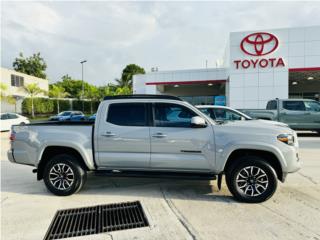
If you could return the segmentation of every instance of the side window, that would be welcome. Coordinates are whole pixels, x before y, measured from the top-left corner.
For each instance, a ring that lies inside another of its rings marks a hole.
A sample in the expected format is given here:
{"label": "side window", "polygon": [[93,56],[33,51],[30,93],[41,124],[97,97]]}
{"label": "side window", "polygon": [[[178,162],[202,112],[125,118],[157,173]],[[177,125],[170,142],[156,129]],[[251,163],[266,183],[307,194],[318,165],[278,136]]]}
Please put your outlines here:
{"label": "side window", "polygon": [[19,117],[15,114],[8,113],[7,116],[8,114],[8,119],[16,119]]}
{"label": "side window", "polygon": [[117,125],[124,126],[146,126],[148,125],[147,120],[147,116],[146,105],[143,103],[113,103],[115,104],[110,104],[108,111],[107,122]]}
{"label": "side window", "polygon": [[154,110],[155,126],[160,127],[190,127],[191,123],[191,118],[195,116],[197,116],[197,114],[192,111],[188,108],[181,105],[176,104],[162,103],[156,103],[155,106]]}
{"label": "side window", "polygon": [[268,110],[276,110],[277,108],[277,101],[275,100],[271,100],[273,101],[269,101],[266,108]]}
{"label": "side window", "polygon": [[199,110],[214,120],[215,120],[215,115],[213,109],[207,108],[200,108]]}
{"label": "side window", "polygon": [[8,118],[8,114],[2,114],[1,116],[1,120],[7,120]]}
{"label": "side window", "polygon": [[233,121],[234,120],[241,120],[241,116],[238,114],[232,111],[225,109],[214,109],[215,117],[216,120],[220,120],[224,121],[229,120]]}
{"label": "side window", "polygon": [[304,111],[306,110],[303,101],[284,101],[283,104],[283,108],[287,110],[298,111]]}
{"label": "side window", "polygon": [[320,103],[315,101],[306,101],[304,102],[306,110],[307,111],[311,111],[320,112]]}

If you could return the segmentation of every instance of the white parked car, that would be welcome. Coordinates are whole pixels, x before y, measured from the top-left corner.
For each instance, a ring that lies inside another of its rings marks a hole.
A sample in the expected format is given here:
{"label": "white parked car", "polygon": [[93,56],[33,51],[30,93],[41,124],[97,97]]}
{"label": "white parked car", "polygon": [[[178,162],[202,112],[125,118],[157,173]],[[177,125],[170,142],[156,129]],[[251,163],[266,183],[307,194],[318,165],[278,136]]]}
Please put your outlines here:
{"label": "white parked car", "polygon": [[1,131],[10,131],[12,125],[26,124],[30,123],[29,119],[23,116],[16,113],[1,113],[0,127]]}
{"label": "white parked car", "polygon": [[210,105],[199,105],[195,107],[197,108],[202,112],[217,122],[234,121],[242,120],[243,121],[251,120],[252,122],[259,121],[257,122],[262,122],[266,124],[271,124],[271,125],[288,127],[288,125],[284,123],[275,121],[258,119],[254,119],[244,113],[232,108],[226,106]]}

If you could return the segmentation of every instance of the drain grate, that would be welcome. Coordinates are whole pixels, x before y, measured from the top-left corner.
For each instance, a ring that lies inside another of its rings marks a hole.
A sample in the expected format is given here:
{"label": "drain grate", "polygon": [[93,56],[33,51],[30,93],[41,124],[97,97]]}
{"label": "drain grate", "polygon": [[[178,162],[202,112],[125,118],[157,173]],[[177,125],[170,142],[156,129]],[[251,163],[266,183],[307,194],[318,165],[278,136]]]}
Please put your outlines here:
{"label": "drain grate", "polygon": [[149,224],[139,200],[134,202],[129,202],[88,207],[62,210],[58,210],[45,236],[44,240],[57,239],[80,236],[127,229],[137,228],[149,226]]}

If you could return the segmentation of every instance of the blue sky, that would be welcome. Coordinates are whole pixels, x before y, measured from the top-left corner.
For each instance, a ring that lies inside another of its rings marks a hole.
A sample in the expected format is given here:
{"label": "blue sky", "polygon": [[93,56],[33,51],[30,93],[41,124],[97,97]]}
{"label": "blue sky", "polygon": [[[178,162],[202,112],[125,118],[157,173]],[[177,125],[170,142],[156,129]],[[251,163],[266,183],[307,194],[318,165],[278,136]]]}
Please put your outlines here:
{"label": "blue sky", "polygon": [[1,66],[11,68],[15,57],[22,51],[26,56],[39,51],[48,64],[47,72],[50,83],[60,80],[63,75],[68,74],[75,78],[81,79],[81,68],[80,61],[84,59],[88,60],[85,66],[85,80],[96,85],[103,85],[119,77],[123,68],[128,64],[135,63],[150,71],[151,67],[157,67],[161,70],[188,69],[204,68],[207,59],[209,67],[215,67],[216,60],[222,58],[228,37],[230,32],[236,31],[307,26],[320,24],[320,2],[181,2],[52,2],[2,2],[1,15]]}

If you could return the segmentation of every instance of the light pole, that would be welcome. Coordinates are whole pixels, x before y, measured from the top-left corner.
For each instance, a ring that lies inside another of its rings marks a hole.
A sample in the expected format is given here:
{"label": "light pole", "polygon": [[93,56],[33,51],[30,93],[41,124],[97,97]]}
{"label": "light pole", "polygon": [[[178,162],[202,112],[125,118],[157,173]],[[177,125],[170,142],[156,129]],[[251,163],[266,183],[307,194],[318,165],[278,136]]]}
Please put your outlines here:
{"label": "light pole", "polygon": [[83,100],[84,96],[84,86],[83,71],[83,64],[87,62],[87,60],[84,60],[79,63],[81,63],[82,71],[82,92],[81,96],[82,102],[82,110],[84,113],[84,98]]}

